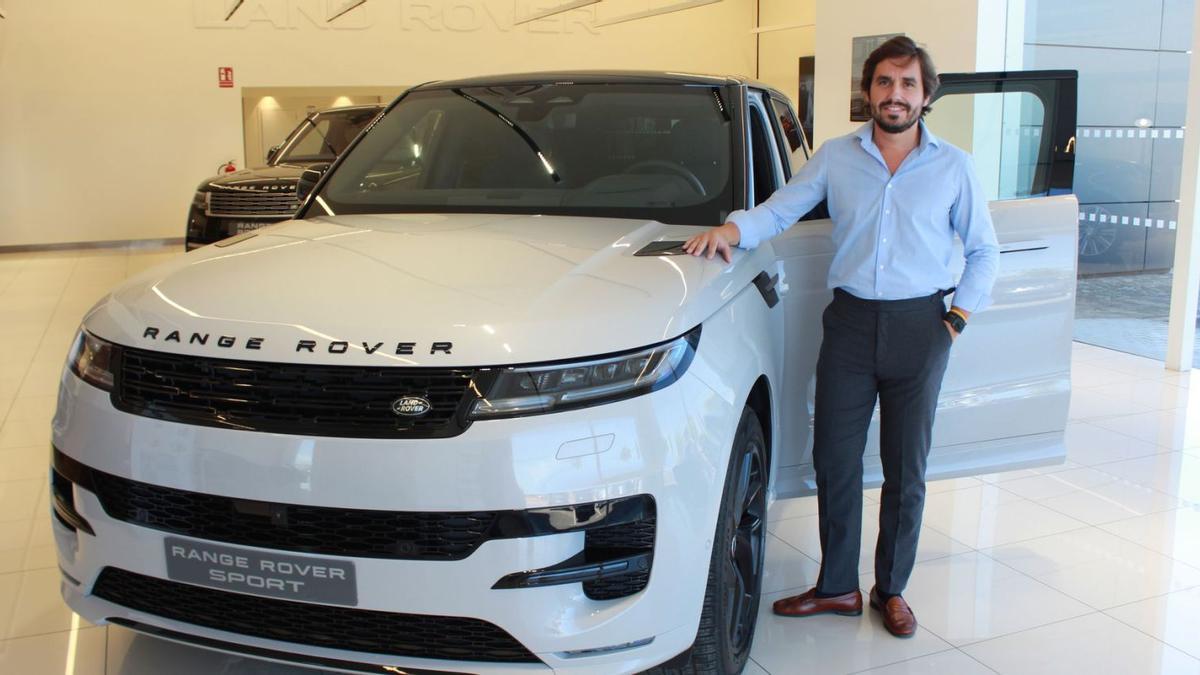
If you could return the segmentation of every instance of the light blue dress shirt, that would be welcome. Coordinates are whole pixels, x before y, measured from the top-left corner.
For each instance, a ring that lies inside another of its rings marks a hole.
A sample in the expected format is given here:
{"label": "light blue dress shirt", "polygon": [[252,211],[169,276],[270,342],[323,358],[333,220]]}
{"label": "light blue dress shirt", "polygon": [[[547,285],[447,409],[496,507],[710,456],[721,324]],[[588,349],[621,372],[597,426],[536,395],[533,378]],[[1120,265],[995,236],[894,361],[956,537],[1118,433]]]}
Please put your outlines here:
{"label": "light blue dress shirt", "polygon": [[920,142],[892,175],[872,138],[873,122],[869,122],[854,133],[827,141],[787,184],[754,209],[733,211],[727,218],[741,230],[739,247],[749,249],[787,229],[825,198],[833,225],[832,238],[836,248],[829,272],[828,288],[840,288],[863,299],[894,300],[926,296],[955,285],[955,233],[962,240],[965,264],[952,304],[973,313],[991,304],[991,291],[997,274],[999,249],[987,202],[974,169],[972,158],[966,152],[932,135],[921,121]]}

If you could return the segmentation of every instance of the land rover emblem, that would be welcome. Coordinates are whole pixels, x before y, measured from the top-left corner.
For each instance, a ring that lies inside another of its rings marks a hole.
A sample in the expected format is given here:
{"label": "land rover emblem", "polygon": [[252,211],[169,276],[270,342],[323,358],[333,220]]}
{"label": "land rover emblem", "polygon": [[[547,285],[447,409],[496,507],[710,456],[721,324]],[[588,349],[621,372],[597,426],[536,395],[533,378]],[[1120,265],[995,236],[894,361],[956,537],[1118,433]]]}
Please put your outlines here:
{"label": "land rover emblem", "polygon": [[406,396],[397,399],[392,403],[391,408],[394,413],[399,416],[412,417],[418,417],[424,415],[432,409],[432,403],[425,398],[417,396]]}

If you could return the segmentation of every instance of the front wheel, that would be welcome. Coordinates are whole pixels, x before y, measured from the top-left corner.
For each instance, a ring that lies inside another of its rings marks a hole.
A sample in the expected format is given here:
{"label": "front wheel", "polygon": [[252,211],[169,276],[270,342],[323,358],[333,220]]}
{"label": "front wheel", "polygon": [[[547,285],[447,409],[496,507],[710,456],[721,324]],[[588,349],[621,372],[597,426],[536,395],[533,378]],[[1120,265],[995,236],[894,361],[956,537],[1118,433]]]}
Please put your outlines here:
{"label": "front wheel", "polygon": [[747,406],[742,413],[733,445],[722,496],[698,634],[690,651],[683,657],[647,672],[651,675],[735,675],[741,672],[749,658],[756,624],[765,552],[766,520],[766,498],[768,471],[765,443],[760,420]]}

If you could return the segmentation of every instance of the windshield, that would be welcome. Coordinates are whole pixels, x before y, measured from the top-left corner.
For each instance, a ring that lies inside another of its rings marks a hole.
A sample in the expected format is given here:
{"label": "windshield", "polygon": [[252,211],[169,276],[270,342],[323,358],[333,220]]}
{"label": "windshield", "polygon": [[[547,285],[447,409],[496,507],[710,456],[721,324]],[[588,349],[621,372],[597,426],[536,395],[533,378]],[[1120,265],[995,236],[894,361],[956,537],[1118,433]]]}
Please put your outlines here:
{"label": "windshield", "polygon": [[380,112],[377,108],[361,109],[318,113],[302,122],[285,143],[285,148],[274,164],[302,164],[324,162],[331,162],[341,153],[366,125],[370,123]]}
{"label": "windshield", "polygon": [[709,86],[624,84],[620,85],[541,84],[535,85],[417,91],[408,95],[369,132],[331,176],[320,195],[323,206],[333,213],[442,212],[535,213],[639,218],[679,224],[720,225],[734,202],[730,156],[733,136],[720,89]]}

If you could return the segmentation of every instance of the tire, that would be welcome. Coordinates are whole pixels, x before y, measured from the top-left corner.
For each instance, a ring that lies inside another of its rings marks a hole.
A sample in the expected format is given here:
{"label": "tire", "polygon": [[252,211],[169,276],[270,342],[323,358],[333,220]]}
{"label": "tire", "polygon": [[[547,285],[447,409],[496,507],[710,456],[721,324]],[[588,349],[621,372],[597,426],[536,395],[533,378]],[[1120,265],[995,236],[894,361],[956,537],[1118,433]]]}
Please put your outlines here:
{"label": "tire", "polygon": [[731,451],[715,534],[698,634],[691,649],[665,664],[647,671],[642,675],[734,675],[741,673],[750,656],[759,604],[766,535],[766,498],[768,470],[765,442],[759,418],[750,408],[744,407]]}

